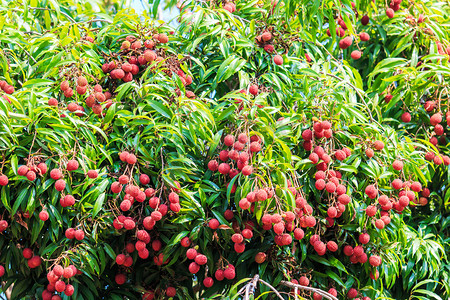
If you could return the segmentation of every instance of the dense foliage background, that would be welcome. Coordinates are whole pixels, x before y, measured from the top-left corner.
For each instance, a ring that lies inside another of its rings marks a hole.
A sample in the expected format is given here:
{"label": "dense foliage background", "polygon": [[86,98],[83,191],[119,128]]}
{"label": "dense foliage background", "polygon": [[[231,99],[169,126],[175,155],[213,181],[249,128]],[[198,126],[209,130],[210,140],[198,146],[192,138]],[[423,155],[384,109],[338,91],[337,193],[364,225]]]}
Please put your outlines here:
{"label": "dense foliage background", "polygon": [[[1,288],[9,299],[242,299],[239,290],[255,274],[289,298],[321,299],[320,295],[302,289],[296,297],[282,280],[327,291],[340,299],[448,299],[450,294],[450,203],[448,142],[450,65],[450,5],[443,1],[298,1],[167,1],[166,8],[179,8],[179,15],[170,25],[157,20],[160,1],[150,2],[144,15],[137,15],[126,1],[0,1],[0,163],[0,262]],[[253,299],[277,299],[266,285],[259,285]]]}

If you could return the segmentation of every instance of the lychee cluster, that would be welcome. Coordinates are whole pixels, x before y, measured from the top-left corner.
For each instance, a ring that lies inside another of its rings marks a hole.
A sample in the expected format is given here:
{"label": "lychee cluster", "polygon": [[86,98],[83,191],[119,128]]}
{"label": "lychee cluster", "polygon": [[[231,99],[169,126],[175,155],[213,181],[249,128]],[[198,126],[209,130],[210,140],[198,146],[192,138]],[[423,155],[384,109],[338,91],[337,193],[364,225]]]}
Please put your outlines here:
{"label": "lychee cluster", "polygon": [[70,298],[74,293],[74,287],[70,283],[71,278],[82,273],[75,266],[71,264],[66,267],[57,264],[53,266],[52,270],[47,273],[47,278],[49,283],[42,293],[42,300],[55,300],[58,296],[60,300],[62,298],[54,292],[63,293]]}
{"label": "lychee cluster", "polygon": [[[240,133],[237,137],[237,141],[234,135],[226,135],[224,139],[224,144],[227,148],[219,152],[219,159],[222,163],[219,164],[218,160],[214,159],[208,162],[208,169],[213,172],[218,172],[223,175],[229,177],[230,180],[241,173],[244,176],[250,176],[254,171],[252,164],[252,159],[255,154],[261,151],[262,146],[261,145],[262,141],[257,135],[253,135],[249,139],[246,133]],[[231,190],[233,194],[237,188],[234,184]],[[248,203],[243,204],[243,208],[248,204],[250,208],[249,200]]]}
{"label": "lychee cluster", "polygon": [[5,81],[4,80],[0,80],[0,90],[4,92],[9,95],[14,93],[15,89],[14,86],[10,85]]}
{"label": "lychee cluster", "polygon": [[[72,88],[70,87],[71,83],[75,82],[76,86],[76,90],[79,95],[84,95],[89,92],[89,96],[85,99],[85,103],[87,107],[91,108],[93,112],[97,115],[102,115],[103,109],[101,103],[105,103],[106,109],[112,105],[112,99],[111,101],[112,94],[108,91],[103,93],[103,89],[101,85],[97,84],[93,86],[89,85],[88,81],[85,76],[80,75],[74,80],[69,78],[61,82],[60,87],[63,92],[66,99],[73,97],[74,93]],[[84,107],[80,105],[76,102],[71,102],[67,104],[67,110],[72,113],[73,113],[79,117],[83,116],[85,111]],[[56,98],[50,98],[48,101],[48,105],[58,107],[59,104]]]}

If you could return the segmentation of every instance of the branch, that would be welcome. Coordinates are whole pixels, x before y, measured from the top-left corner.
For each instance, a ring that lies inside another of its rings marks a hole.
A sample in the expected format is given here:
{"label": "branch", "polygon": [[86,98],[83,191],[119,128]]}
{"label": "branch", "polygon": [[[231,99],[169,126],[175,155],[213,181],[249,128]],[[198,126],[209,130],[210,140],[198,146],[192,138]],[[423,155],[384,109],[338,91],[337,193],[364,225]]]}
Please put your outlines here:
{"label": "branch", "polygon": [[[381,126],[373,117],[371,112],[367,104],[364,99],[364,95],[362,94],[361,93],[359,89],[351,83],[349,82],[344,82],[348,85],[353,89],[354,89],[363,102],[369,114],[370,118],[371,121],[374,122],[378,123]],[[344,81],[344,79],[340,78],[340,77],[333,74],[322,72],[324,71],[319,71],[319,73],[336,79],[340,81]]]}
{"label": "branch", "polygon": [[[278,291],[272,286],[263,280],[261,279],[259,279],[259,281],[269,287],[280,299],[284,300],[284,299]],[[336,300],[338,299],[334,299],[332,300]]]}
{"label": "branch", "polygon": [[280,284],[291,288],[296,288],[314,292],[330,300],[337,300],[339,299],[335,297],[327,292],[324,291],[316,288],[304,286],[297,284],[292,283],[287,281],[281,281]]}
{"label": "branch", "polygon": [[[29,9],[34,10],[42,10],[53,11],[57,11],[54,9],[47,8],[35,7],[29,7]],[[61,13],[62,14],[67,18],[73,23],[76,23],[76,21],[66,13],[62,11],[60,11]]]}

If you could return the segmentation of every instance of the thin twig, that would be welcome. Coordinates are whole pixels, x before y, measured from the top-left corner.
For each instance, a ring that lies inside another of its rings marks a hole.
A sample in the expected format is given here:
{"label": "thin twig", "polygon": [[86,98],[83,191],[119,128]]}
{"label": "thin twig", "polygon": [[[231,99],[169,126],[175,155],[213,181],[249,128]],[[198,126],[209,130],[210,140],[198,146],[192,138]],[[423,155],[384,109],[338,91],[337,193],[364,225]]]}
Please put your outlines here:
{"label": "thin twig", "polygon": [[281,281],[280,284],[291,288],[297,288],[305,290],[314,292],[330,300],[337,300],[339,299],[335,297],[327,292],[324,291],[316,288],[304,286],[300,285],[285,281]]}
{"label": "thin twig", "polygon": [[[381,126],[373,117],[373,116],[365,100],[364,99],[364,95],[362,94],[361,93],[359,89],[351,83],[349,82],[344,82],[348,85],[353,89],[355,90],[355,91],[361,99],[365,106],[369,115],[371,121],[376,123]],[[341,81],[344,81],[344,79],[340,78],[340,77],[333,74],[322,72],[324,71],[319,71],[319,73],[324,75],[329,76]]]}
{"label": "thin twig", "polygon": [[[54,9],[49,8],[33,7],[28,7],[28,9],[35,10],[42,10],[53,11],[57,11]],[[76,21],[66,13],[62,11],[60,11],[61,13],[62,14],[67,18],[73,23],[76,23]],[[21,12],[20,11],[22,10],[16,9],[12,9],[15,11]]]}
{"label": "thin twig", "polygon": [[[258,281],[264,284],[270,288],[280,299],[284,300],[284,299],[278,291],[272,286],[268,283],[261,279],[258,280]],[[338,299],[334,299],[332,300],[336,300]]]}

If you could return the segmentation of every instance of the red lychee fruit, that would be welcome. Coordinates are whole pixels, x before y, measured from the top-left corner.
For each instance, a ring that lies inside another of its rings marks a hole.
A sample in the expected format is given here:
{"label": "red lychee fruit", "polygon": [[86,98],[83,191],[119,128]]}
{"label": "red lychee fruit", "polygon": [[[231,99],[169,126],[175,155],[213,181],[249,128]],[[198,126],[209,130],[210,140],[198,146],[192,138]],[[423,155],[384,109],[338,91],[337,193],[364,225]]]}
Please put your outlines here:
{"label": "red lychee fruit", "polygon": [[79,229],[75,231],[75,239],[79,240],[79,241],[83,239],[84,239],[85,235],[84,231],[81,229]]}
{"label": "red lychee fruit", "polygon": [[255,262],[259,264],[264,263],[266,259],[267,256],[266,253],[262,252],[258,252],[255,257]]}
{"label": "red lychee fruit", "polygon": [[208,162],[208,169],[214,172],[218,170],[219,165],[217,161],[216,160],[212,160]]}
{"label": "red lychee fruit", "polygon": [[275,64],[280,66],[281,65],[283,64],[283,60],[282,56],[278,55],[275,55],[273,59],[273,60]]}
{"label": "red lychee fruit", "polygon": [[242,173],[244,176],[248,176],[252,174],[253,170],[252,166],[246,165],[248,166],[243,167],[242,169]]}
{"label": "red lychee fruit", "polygon": [[126,275],[124,274],[118,273],[120,274],[116,274],[115,279],[116,284],[121,285],[123,285],[126,281]]}
{"label": "red lychee fruit", "polygon": [[111,185],[111,190],[112,192],[117,194],[121,192],[122,190],[122,185],[118,182],[113,182]]}
{"label": "red lychee fruit", "polygon": [[189,266],[189,271],[190,273],[195,274],[200,270],[200,266],[195,262],[191,262]]}
{"label": "red lychee fruit", "polygon": [[360,235],[359,238],[359,242],[362,244],[367,244],[370,240],[370,235],[366,233],[364,233]]}
{"label": "red lychee fruit", "polygon": [[62,82],[61,81],[60,88],[62,91],[65,91],[70,88],[69,82],[66,80]]}
{"label": "red lychee fruit", "polygon": [[339,47],[342,49],[346,49],[351,46],[353,41],[351,36],[348,36],[344,38],[339,41]]}
{"label": "red lychee fruit", "polygon": [[36,268],[40,266],[42,262],[42,260],[40,256],[33,256],[32,258],[28,260],[28,264],[29,268]]}
{"label": "red lychee fruit", "polygon": [[34,181],[36,178],[36,174],[35,172],[30,170],[30,171],[27,172],[26,176],[29,181]]}
{"label": "red lychee fruit", "polygon": [[270,32],[266,31],[262,33],[261,37],[264,42],[266,42],[270,40],[271,40],[272,36],[272,34]]}
{"label": "red lychee fruit", "polygon": [[361,24],[365,26],[368,24],[370,19],[369,18],[367,15],[364,15],[361,19]]}
{"label": "red lychee fruit", "polygon": [[51,106],[56,106],[54,107],[58,106],[58,103],[57,99],[53,98],[50,98],[48,101],[48,105]]}
{"label": "red lychee fruit", "polygon": [[310,282],[308,278],[305,276],[301,276],[298,281],[298,284],[302,286],[309,286]]}
{"label": "red lychee fruit", "polygon": [[369,258],[369,262],[371,266],[376,267],[380,266],[382,262],[381,256],[380,258],[378,255],[373,255]]}
{"label": "red lychee fruit", "polygon": [[404,112],[401,116],[401,120],[406,123],[409,123],[411,121],[411,117],[410,113],[406,112]]}
{"label": "red lychee fruit", "polygon": [[55,284],[55,290],[58,292],[63,292],[65,290],[66,286],[65,282],[61,280],[58,280]]}
{"label": "red lychee fruit", "polygon": [[338,249],[338,244],[337,246],[336,242],[332,241],[328,241],[326,247],[327,245],[327,249],[332,252],[336,252]]}
{"label": "red lychee fruit", "polygon": [[394,16],[394,10],[391,8],[387,8],[386,11],[386,16],[389,18],[393,18]]}
{"label": "red lychee fruit", "polygon": [[371,148],[367,148],[365,152],[365,153],[368,158],[372,158],[374,156],[374,152]]}
{"label": "red lychee fruit", "polygon": [[359,35],[361,41],[366,42],[364,41],[369,41],[370,39],[369,33],[368,35],[366,32],[361,32]]}
{"label": "red lychee fruit", "polygon": [[75,229],[73,228],[69,228],[65,231],[65,235],[67,239],[71,239],[75,238]]}
{"label": "red lychee fruit", "polygon": [[69,171],[73,171],[78,169],[79,165],[78,161],[74,160],[69,160],[67,164],[67,170]]}
{"label": "red lychee fruit", "polygon": [[221,281],[225,278],[224,275],[224,271],[220,269],[216,270],[215,274],[215,278],[219,281]]}
{"label": "red lychee fruit", "polygon": [[86,86],[88,84],[87,79],[83,76],[79,76],[77,79],[77,85],[80,86]]}
{"label": "red lychee fruit", "polygon": [[357,297],[358,293],[358,291],[356,289],[353,288],[349,289],[349,290],[347,294],[347,296],[349,299],[353,299]]}
{"label": "red lychee fruit", "polygon": [[296,228],[294,231],[294,238],[298,240],[301,240],[304,236],[304,231],[300,228]]}
{"label": "red lychee fruit", "polygon": [[186,247],[186,248],[190,246],[191,244],[191,242],[188,237],[184,237],[180,242],[181,246]]}
{"label": "red lychee fruit", "polygon": [[259,91],[258,89],[258,85],[253,84],[253,86],[252,84],[249,88],[249,93],[255,96],[257,95]]}
{"label": "red lychee fruit", "polygon": [[230,168],[229,164],[225,163],[221,163],[218,168],[219,173],[223,174],[224,175],[228,174],[231,168]]}
{"label": "red lychee fruit", "polygon": [[395,160],[392,165],[394,169],[398,171],[403,169],[403,163],[401,161],[397,160]]}
{"label": "red lychee fruit", "polygon": [[352,256],[354,254],[354,250],[352,246],[348,245],[344,246],[344,247],[343,251],[346,256]]}
{"label": "red lychee fruit", "polygon": [[208,288],[212,286],[214,283],[214,281],[212,277],[206,277],[203,281],[203,285]]}
{"label": "red lychee fruit", "polygon": [[235,268],[233,267],[228,267],[225,271],[224,269],[224,274],[223,272],[224,277],[230,280],[234,279],[235,277]]}
{"label": "red lychee fruit", "polygon": [[438,124],[442,122],[442,115],[440,113],[437,113],[433,114],[430,118],[430,123],[432,126],[436,126]]}
{"label": "red lychee fruit", "polygon": [[135,155],[133,154],[129,154],[126,161],[127,161],[127,163],[132,165],[136,163],[137,161],[137,159]]}
{"label": "red lychee fruit", "polygon": [[188,249],[186,253],[186,257],[191,260],[194,260],[197,255],[198,255],[197,251],[193,248],[189,248],[191,249]]}
{"label": "red lychee fruit", "polygon": [[365,211],[367,216],[371,217],[375,215],[377,211],[377,207],[372,205],[369,205],[366,209]]}
{"label": "red lychee fruit", "polygon": [[358,50],[355,50],[351,52],[351,58],[355,60],[357,60],[361,58],[362,53]]}
{"label": "red lychee fruit", "polygon": [[44,210],[40,212],[39,215],[40,220],[44,221],[44,222],[48,220],[49,216],[48,212],[45,210]]}
{"label": "red lychee fruit", "polygon": [[9,180],[7,176],[5,175],[1,175],[0,178],[0,186],[6,186],[8,184]]}
{"label": "red lychee fruit", "polygon": [[218,220],[214,218],[210,220],[208,224],[211,229],[214,230],[218,229],[218,228],[220,224]]}
{"label": "red lychee fruit", "polygon": [[98,177],[98,172],[95,170],[90,170],[87,172],[87,176],[92,179],[94,179]]}
{"label": "red lychee fruit", "polygon": [[205,265],[207,262],[207,258],[206,256],[202,254],[198,254],[195,258],[195,262],[199,265]]}

